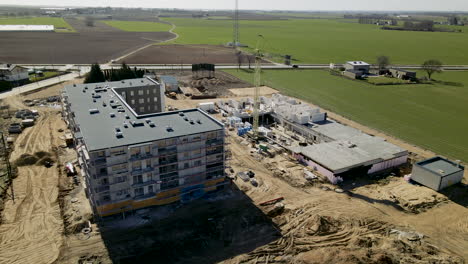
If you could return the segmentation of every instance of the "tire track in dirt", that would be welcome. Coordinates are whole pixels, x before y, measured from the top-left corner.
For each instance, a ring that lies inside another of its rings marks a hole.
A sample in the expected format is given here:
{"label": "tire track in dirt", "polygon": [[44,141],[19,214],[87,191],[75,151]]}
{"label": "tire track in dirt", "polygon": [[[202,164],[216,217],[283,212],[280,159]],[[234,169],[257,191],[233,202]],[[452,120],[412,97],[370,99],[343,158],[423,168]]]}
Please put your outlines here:
{"label": "tire track in dirt", "polygon": [[[50,168],[39,166],[26,166],[18,168],[18,175],[14,184],[15,192],[19,194],[15,202],[7,201],[4,212],[5,221],[0,227],[0,263],[52,263],[57,260],[63,241],[62,233],[63,227],[58,200],[58,174],[57,165]],[[35,126],[24,131],[22,135],[18,137],[17,146],[12,157],[17,157],[25,153],[32,154],[38,151],[46,151],[50,152],[58,145],[51,131],[61,120],[56,110],[45,109],[40,112],[40,116]]]}

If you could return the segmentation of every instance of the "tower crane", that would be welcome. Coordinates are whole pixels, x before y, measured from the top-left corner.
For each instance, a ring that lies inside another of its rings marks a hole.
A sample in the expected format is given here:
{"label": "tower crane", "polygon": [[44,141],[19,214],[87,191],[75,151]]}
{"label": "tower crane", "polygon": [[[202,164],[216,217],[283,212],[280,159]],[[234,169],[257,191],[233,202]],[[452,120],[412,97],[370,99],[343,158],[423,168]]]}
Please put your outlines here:
{"label": "tower crane", "polygon": [[261,63],[263,55],[262,50],[264,42],[264,38],[262,35],[258,35],[258,38],[254,55],[255,55],[255,66],[254,83],[255,87],[254,90],[254,94],[253,129],[253,144],[259,141],[258,140],[259,117],[260,99],[261,72]]}

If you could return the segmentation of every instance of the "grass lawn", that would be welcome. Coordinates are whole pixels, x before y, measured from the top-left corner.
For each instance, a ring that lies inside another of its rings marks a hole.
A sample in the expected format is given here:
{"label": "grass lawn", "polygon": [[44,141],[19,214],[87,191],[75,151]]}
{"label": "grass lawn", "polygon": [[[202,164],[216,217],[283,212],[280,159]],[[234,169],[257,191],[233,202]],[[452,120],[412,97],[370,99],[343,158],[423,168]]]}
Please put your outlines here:
{"label": "grass lawn", "polygon": [[134,21],[129,21],[103,20],[100,22],[102,22],[108,25],[125,31],[138,32],[152,32],[169,31],[171,28],[171,26],[167,24],[154,22]]}
{"label": "grass lawn", "polygon": [[33,74],[30,75],[29,78],[31,82],[35,82],[43,80],[49,78],[54,77],[60,74],[59,72],[53,71],[45,71],[47,72],[43,72],[43,76],[37,76]]}
{"label": "grass lawn", "polygon": [[[468,72],[445,72],[433,77],[439,81],[433,84],[375,86],[370,84],[349,80],[342,77],[330,75],[326,70],[265,70],[263,74],[264,84],[277,89],[284,93],[310,102],[363,124],[385,132],[394,136],[454,159],[460,159],[468,163]],[[245,71],[229,70],[228,72],[247,81],[253,82],[253,74]]]}
{"label": "grass lawn", "polygon": [[3,25],[54,25],[55,27],[55,31],[58,32],[75,32],[75,31],[63,18],[51,17],[29,17],[27,18],[11,18],[3,19],[5,18],[0,19],[0,24]]}
{"label": "grass lawn", "polygon": [[[388,55],[394,64],[420,64],[426,60],[432,58],[440,60],[445,64],[468,64],[468,52],[466,52],[466,46],[468,42],[468,32],[458,33],[436,32],[416,32],[381,30],[378,26],[361,24],[341,19],[293,19],[289,20],[249,21],[244,20],[240,21],[240,41],[254,49],[258,34],[262,34],[265,39],[264,49],[277,60],[281,59],[278,55],[291,54],[296,61],[292,63],[342,63],[349,60],[362,60],[375,64],[376,57],[382,55]],[[215,20],[184,18],[164,18],[178,26],[175,30],[181,36],[172,43],[187,44],[208,44],[223,45],[232,40],[232,20]]]}

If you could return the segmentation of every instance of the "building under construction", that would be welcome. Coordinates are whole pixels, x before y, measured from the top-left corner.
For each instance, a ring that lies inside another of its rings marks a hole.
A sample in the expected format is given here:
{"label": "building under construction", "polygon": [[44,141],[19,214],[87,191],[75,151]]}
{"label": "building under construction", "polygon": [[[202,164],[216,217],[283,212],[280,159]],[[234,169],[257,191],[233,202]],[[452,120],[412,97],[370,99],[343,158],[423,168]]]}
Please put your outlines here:
{"label": "building under construction", "polygon": [[[150,206],[168,204],[178,201],[187,202],[220,189],[226,184],[225,173],[225,136],[224,125],[199,109],[191,109],[173,112],[164,112],[163,100],[157,96],[165,94],[162,87],[155,81],[148,78],[106,83],[84,84],[67,86],[63,95],[64,114],[74,137],[82,173],[85,179],[85,188],[94,212],[100,216],[106,216]],[[132,96],[142,95],[142,98],[133,98]],[[135,100],[133,107],[130,100]],[[154,111],[148,114],[149,109]],[[141,100],[141,105],[136,106]]]}

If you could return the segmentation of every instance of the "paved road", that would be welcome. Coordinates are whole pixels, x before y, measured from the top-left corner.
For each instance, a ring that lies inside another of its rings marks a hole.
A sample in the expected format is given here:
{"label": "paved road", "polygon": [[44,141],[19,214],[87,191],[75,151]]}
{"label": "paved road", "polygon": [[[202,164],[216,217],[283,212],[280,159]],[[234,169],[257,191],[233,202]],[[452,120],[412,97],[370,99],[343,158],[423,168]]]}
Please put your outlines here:
{"label": "paved road", "polygon": [[57,84],[62,82],[71,80],[79,76],[79,73],[75,72],[64,75],[52,78],[37,82],[14,88],[10,91],[2,93],[0,93],[0,99],[26,92],[31,91],[45,87]]}

